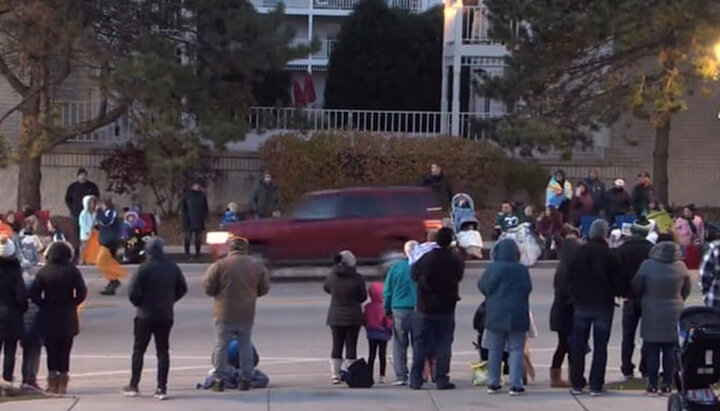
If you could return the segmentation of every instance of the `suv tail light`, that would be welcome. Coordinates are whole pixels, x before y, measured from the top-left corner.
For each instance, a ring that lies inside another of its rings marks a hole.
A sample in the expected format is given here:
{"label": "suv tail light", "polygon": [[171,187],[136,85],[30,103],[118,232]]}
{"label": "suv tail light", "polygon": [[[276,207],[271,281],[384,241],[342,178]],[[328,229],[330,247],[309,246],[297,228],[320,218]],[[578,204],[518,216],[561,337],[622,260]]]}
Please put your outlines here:
{"label": "suv tail light", "polygon": [[438,219],[432,219],[430,220],[424,220],[423,223],[426,231],[432,231],[441,229],[443,226],[443,221]]}

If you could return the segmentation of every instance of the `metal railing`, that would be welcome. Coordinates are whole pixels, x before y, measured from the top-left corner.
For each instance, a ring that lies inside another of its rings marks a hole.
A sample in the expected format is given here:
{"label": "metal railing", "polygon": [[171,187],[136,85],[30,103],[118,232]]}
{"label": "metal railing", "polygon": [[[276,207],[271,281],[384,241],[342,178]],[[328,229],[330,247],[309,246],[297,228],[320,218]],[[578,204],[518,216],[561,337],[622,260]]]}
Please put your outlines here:
{"label": "metal railing", "polygon": [[291,9],[309,9],[312,0],[250,0],[254,7],[259,8],[275,8],[281,4],[284,4],[286,8]]}
{"label": "metal railing", "polygon": [[[311,54],[312,58],[320,60],[329,59],[333,50],[336,45],[338,41],[335,39],[324,39],[319,41],[319,49]],[[311,40],[305,39],[296,39],[292,41],[294,46],[308,46],[311,44]]]}
{"label": "metal railing", "polygon": [[462,8],[461,18],[462,24],[462,38],[463,44],[496,44],[497,42],[492,40],[490,36],[490,32],[489,9],[483,4],[478,6],[466,6]]}
{"label": "metal railing", "polygon": [[[122,116],[112,123],[85,134],[79,135],[71,139],[70,142],[113,144],[127,141],[132,135],[132,126],[130,116],[126,114]],[[57,102],[58,120],[58,124],[62,127],[69,127],[87,121],[91,120],[97,116],[99,111],[99,103],[95,102],[77,101],[70,102]]]}
{"label": "metal railing", "polygon": [[[353,10],[361,0],[251,0],[251,3],[257,8],[275,8],[281,3],[285,5],[286,9],[310,9],[312,3],[313,9],[326,10]],[[397,8],[417,12],[421,10],[421,0],[386,0],[387,4],[392,8]]]}

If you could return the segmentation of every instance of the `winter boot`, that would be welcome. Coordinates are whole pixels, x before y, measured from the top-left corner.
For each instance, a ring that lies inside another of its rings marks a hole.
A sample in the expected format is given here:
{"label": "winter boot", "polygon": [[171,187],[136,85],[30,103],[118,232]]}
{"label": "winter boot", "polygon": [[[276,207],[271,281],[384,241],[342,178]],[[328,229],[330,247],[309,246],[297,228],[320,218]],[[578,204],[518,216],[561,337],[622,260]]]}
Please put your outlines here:
{"label": "winter boot", "polygon": [[66,395],[67,393],[68,386],[69,380],[69,375],[66,373],[60,373],[58,377],[58,391],[57,393],[61,395]]}
{"label": "winter boot", "polygon": [[343,362],[343,360],[341,359],[332,359],[330,360],[331,370],[331,376],[332,384],[337,385],[341,383],[342,382],[340,373]]}
{"label": "winter boot", "polygon": [[550,368],[550,384],[551,388],[569,388],[570,384],[562,379],[562,369],[556,369]]}
{"label": "winter boot", "polygon": [[57,394],[59,390],[59,374],[56,372],[52,372],[52,371],[48,373],[47,382],[48,382],[48,386],[45,391],[47,393],[53,394]]}

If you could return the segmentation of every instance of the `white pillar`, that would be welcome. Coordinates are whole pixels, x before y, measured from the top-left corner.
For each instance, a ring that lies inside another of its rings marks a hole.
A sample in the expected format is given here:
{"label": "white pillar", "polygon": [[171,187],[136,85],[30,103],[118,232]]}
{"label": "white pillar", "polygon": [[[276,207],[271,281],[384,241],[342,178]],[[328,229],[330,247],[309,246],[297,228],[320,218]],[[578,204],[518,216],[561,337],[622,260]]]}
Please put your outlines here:
{"label": "white pillar", "polygon": [[448,82],[449,78],[448,74],[449,68],[445,64],[444,60],[443,58],[442,71],[441,96],[440,108],[441,116],[441,130],[440,130],[442,134],[449,134],[448,121],[448,98],[449,100],[448,91]]}
{"label": "white pillar", "polygon": [[[310,12],[308,16],[308,40],[310,44],[313,39],[313,28],[314,24],[313,17],[313,12],[314,0],[310,0]],[[312,74],[312,52],[308,54],[308,73]]]}
{"label": "white pillar", "polygon": [[460,136],[460,88],[461,66],[460,64],[454,64],[453,67],[452,101],[451,116],[451,124],[452,128],[451,133],[454,136]]}

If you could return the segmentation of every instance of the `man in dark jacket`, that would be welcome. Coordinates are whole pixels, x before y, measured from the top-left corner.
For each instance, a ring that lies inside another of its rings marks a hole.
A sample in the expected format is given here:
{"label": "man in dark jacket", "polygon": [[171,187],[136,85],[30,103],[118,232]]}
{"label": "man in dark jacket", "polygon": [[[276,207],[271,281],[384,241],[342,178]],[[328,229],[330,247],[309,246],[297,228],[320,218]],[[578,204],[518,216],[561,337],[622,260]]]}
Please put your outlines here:
{"label": "man in dark jacket", "polygon": [[205,227],[205,223],[209,213],[209,209],[207,199],[199,182],[194,182],[191,189],[183,196],[181,213],[182,221],[182,227],[184,235],[184,249],[186,258],[191,259],[190,248],[191,241],[194,235],[195,245],[195,258],[200,256],[203,238],[202,238]]}
{"label": "man in dark jacket", "polygon": [[22,270],[19,262],[16,257],[15,244],[8,238],[3,235],[0,239],[0,341],[3,352],[3,370],[2,377],[4,381],[12,382],[15,365],[18,340],[23,337],[23,314],[28,310],[28,294],[22,276]]}
{"label": "man in dark jacket", "polygon": [[632,206],[635,213],[639,216],[649,211],[649,204],[650,198],[653,193],[653,188],[651,184],[650,174],[646,172],[639,175],[638,176],[639,181],[632,191]]}
{"label": "man in dark jacket", "polygon": [[[631,228],[632,236],[626,239],[618,249],[623,269],[622,289],[621,294],[625,299],[622,311],[622,325],[623,333],[621,353],[622,363],[621,370],[626,379],[632,379],[635,366],[632,362],[632,358],[635,346],[635,335],[640,321],[642,308],[640,299],[632,294],[632,282],[639,268],[648,257],[653,245],[647,238],[650,229],[649,224],[646,220],[639,220]],[[640,372],[645,376],[646,370],[645,363],[644,346],[641,350]]]}
{"label": "man in dark jacket", "polygon": [[413,362],[410,379],[410,388],[420,389],[423,383],[422,374],[425,361],[431,352],[436,360],[435,382],[439,390],[455,389],[455,385],[449,382],[449,376],[452,346],[455,326],[455,309],[459,298],[459,284],[463,278],[464,263],[450,247],[453,237],[452,229],[443,228],[438,231],[436,238],[437,248],[424,255],[412,268],[412,279],[418,283],[417,300],[417,309],[413,331]]}
{"label": "man in dark jacket", "polygon": [[78,224],[78,218],[83,208],[83,197],[90,195],[97,197],[101,196],[97,185],[88,179],[88,174],[85,168],[80,168],[77,173],[77,181],[69,185],[66,192],[65,202],[75,223]]}
{"label": "man in dark jacket", "polygon": [[433,163],[430,170],[430,174],[425,177],[422,183],[423,186],[431,188],[437,199],[443,207],[447,207],[450,203],[452,199],[453,193],[449,182],[443,173],[441,167],[437,164]]}
{"label": "man in dark jacket", "polygon": [[604,204],[605,216],[610,226],[616,223],[615,222],[616,217],[626,214],[631,208],[630,196],[625,189],[625,181],[621,179],[616,179],[613,187],[605,193]]}
{"label": "man in dark jacket", "polygon": [[257,218],[269,218],[278,215],[280,199],[278,186],[272,181],[272,176],[269,172],[265,174],[263,179],[253,192],[251,200],[251,207],[252,211]]}
{"label": "man in dark jacket", "polygon": [[182,298],[187,292],[187,286],[184,276],[177,265],[165,257],[164,250],[164,241],[157,236],[149,241],[146,246],[147,261],[139,267],[129,284],[129,298],[131,302],[138,310],[134,322],[134,342],[132,358],[132,373],[130,384],[124,388],[124,395],[133,397],[139,394],[138,387],[142,372],[144,356],[151,337],[155,339],[158,362],[157,389],[154,394],[156,398],[162,400],[167,399],[167,382],[170,364],[169,353],[169,338],[174,318],[174,304]]}
{"label": "man in dark jacket", "polygon": [[599,215],[602,210],[604,209],[606,188],[605,184],[600,180],[598,170],[595,169],[590,171],[588,179],[586,181],[589,193],[593,200],[594,207],[594,211],[595,215]]}
{"label": "man in dark jacket", "polygon": [[591,327],[593,331],[593,361],[590,377],[591,394],[599,396],[603,392],[607,358],[607,349],[612,324],[614,309],[614,299],[618,294],[621,272],[620,258],[610,249],[606,241],[609,227],[605,220],[595,220],[590,229],[588,243],[578,249],[570,264],[570,295],[574,304],[574,319],[571,355],[571,378],[573,394],[580,395],[586,382],[584,376],[586,351]]}

